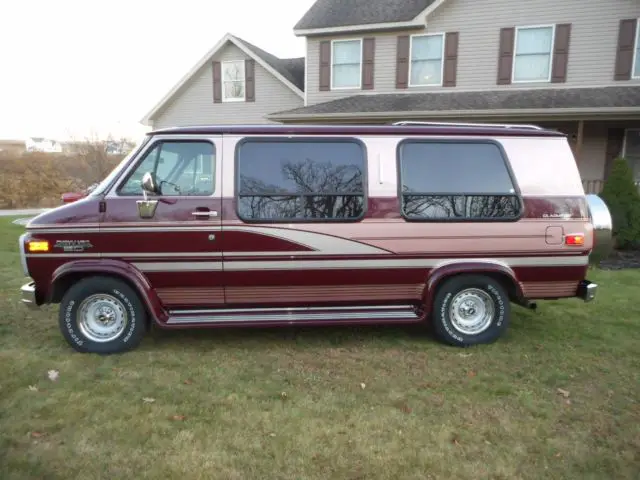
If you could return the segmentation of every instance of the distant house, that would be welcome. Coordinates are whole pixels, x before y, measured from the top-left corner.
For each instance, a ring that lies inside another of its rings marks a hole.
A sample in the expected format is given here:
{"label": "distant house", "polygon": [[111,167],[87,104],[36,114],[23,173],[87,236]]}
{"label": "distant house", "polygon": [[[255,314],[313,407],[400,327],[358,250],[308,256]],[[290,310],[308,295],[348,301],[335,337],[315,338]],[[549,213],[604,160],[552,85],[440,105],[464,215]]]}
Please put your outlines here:
{"label": "distant house", "polygon": [[25,150],[25,142],[20,140],[13,140],[8,139],[4,140],[0,140],[0,154],[22,154]]}
{"label": "distant house", "polygon": [[63,148],[61,143],[55,140],[38,137],[28,137],[25,143],[26,151],[31,152],[59,153],[63,152]]}
{"label": "distant house", "polygon": [[135,144],[127,140],[120,140],[118,141],[110,140],[106,142],[105,150],[107,154],[112,155],[123,155],[129,153],[135,146]]}

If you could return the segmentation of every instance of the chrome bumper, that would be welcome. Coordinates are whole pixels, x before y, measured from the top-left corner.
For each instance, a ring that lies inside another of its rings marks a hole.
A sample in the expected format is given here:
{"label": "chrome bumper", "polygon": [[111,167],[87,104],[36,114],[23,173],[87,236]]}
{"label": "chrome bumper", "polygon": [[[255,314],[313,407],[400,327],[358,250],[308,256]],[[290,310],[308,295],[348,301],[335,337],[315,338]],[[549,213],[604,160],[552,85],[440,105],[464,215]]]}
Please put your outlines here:
{"label": "chrome bumper", "polygon": [[583,280],[585,281],[580,282],[578,289],[578,297],[585,301],[585,302],[589,302],[595,299],[598,287],[598,285],[587,280]]}
{"label": "chrome bumper", "polygon": [[29,308],[34,309],[38,308],[36,301],[36,295],[35,282],[31,282],[26,284],[21,287],[21,303],[25,305]]}

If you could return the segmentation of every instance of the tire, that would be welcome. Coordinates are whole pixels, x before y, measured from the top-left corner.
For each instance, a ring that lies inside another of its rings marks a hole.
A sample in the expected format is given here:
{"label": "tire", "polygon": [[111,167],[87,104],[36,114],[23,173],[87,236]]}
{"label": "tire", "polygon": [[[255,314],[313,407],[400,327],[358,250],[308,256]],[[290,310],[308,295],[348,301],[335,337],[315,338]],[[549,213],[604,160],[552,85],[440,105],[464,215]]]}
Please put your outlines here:
{"label": "tire", "polygon": [[111,354],[125,352],[138,346],[146,332],[146,310],[137,293],[126,282],[110,277],[95,276],[82,279],[71,287],[62,298],[59,311],[59,327],[66,341],[76,350],[83,353]]}
{"label": "tire", "polygon": [[432,318],[433,327],[438,338],[443,342],[454,346],[463,347],[475,345],[492,343],[502,336],[508,327],[510,319],[510,300],[505,288],[497,281],[487,276],[481,275],[460,275],[446,280],[438,289],[433,303]]}

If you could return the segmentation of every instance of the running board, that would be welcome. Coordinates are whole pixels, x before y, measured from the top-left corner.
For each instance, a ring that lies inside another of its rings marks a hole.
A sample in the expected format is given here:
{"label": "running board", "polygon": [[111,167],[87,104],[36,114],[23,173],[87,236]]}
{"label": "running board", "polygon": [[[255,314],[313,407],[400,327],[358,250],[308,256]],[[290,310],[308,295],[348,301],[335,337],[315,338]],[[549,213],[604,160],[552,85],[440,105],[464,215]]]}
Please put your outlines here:
{"label": "running board", "polygon": [[183,310],[171,311],[167,324],[172,325],[241,324],[280,323],[294,324],[307,322],[312,323],[376,323],[385,321],[408,322],[420,321],[420,317],[414,306],[408,305],[393,305],[388,306],[332,307],[313,307],[250,309]]}

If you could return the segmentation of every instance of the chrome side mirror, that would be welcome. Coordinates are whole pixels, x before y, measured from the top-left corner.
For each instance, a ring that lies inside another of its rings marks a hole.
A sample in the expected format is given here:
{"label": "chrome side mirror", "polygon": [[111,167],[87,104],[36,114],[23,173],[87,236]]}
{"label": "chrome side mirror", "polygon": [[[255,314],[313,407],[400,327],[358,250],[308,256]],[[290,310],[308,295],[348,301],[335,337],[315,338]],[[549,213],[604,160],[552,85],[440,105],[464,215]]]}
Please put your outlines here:
{"label": "chrome side mirror", "polygon": [[144,199],[145,200],[137,201],[138,210],[140,218],[153,218],[157,207],[158,200],[148,200],[148,194],[159,194],[158,187],[155,176],[153,173],[148,172],[143,175],[141,183]]}

